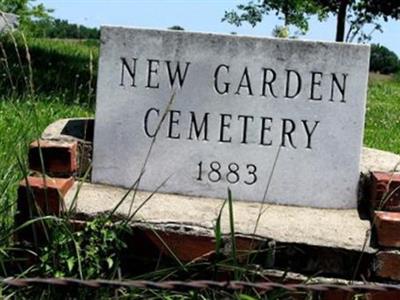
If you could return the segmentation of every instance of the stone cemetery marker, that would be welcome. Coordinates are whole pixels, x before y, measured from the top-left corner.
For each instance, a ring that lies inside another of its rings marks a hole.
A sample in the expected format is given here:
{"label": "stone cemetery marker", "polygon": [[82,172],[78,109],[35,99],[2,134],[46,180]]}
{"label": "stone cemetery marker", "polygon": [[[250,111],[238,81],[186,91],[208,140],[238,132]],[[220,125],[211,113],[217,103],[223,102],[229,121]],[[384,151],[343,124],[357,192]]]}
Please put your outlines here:
{"label": "stone cemetery marker", "polygon": [[139,186],[141,190],[153,191],[161,186],[160,191],[189,195],[226,198],[228,186],[236,200],[263,201],[267,185],[266,202],[316,207],[349,208],[356,206],[360,155],[364,122],[369,60],[369,46],[196,33],[111,27],[103,27],[98,80],[96,120],[94,143],[93,182],[129,187],[135,182],[141,173],[150,148],[152,148]]}

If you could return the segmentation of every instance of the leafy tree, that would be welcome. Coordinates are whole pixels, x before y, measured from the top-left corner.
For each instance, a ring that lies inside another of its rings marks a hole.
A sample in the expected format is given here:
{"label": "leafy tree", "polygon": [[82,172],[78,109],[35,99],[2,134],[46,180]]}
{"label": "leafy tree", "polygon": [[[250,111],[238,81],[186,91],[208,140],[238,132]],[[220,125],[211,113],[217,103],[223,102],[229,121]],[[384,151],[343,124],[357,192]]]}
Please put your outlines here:
{"label": "leafy tree", "polygon": [[370,69],[370,71],[377,72],[384,74],[391,74],[396,72],[400,70],[400,62],[396,54],[385,47],[381,45],[377,44],[372,44],[371,46]]}
{"label": "leafy tree", "polygon": [[173,30],[184,31],[184,28],[179,25],[174,25],[168,28],[169,30]]}
{"label": "leafy tree", "polygon": [[43,4],[39,3],[40,4],[34,4],[35,0],[0,0],[0,11],[9,13],[13,13],[19,16],[20,26],[24,29],[28,29],[32,24],[34,20],[42,20],[50,18],[50,14],[53,10],[45,8]]}
{"label": "leafy tree", "polygon": [[[381,26],[378,21],[381,16],[385,22],[390,18],[400,19],[400,2],[397,0],[390,0],[386,1],[378,0],[258,0],[257,2],[251,1],[246,4],[237,5],[237,11],[233,10],[225,12],[223,20],[235,25],[240,26],[244,21],[249,23],[253,26],[262,21],[263,16],[273,12],[285,21],[285,25],[293,25],[300,29],[302,33],[307,33],[309,16],[316,15],[320,21],[326,18],[329,12],[337,17],[336,34],[336,41],[354,41],[357,36],[360,41],[370,39],[371,35],[375,30],[382,31]],[[362,31],[366,24],[373,24],[373,30],[368,33]],[[346,21],[350,25],[346,34]]]}
{"label": "leafy tree", "polygon": [[306,33],[309,28],[308,21],[310,16],[317,15],[320,20],[327,18],[327,11],[323,9],[313,1],[295,0],[258,0],[257,2],[251,1],[246,4],[241,4],[236,7],[241,12],[239,13],[234,10],[226,11],[222,21],[226,21],[237,26],[241,26],[243,22],[247,22],[254,27],[263,20],[264,15],[268,15],[273,12],[281,19],[284,21],[284,27],[292,25],[298,28],[302,34]]}
{"label": "leafy tree", "polygon": [[[379,0],[365,0],[357,3],[354,10],[356,11],[356,18],[350,24],[350,28],[348,32],[347,41],[352,41],[352,39],[360,30],[361,32],[361,39],[366,39],[370,40],[372,34],[366,35],[361,30],[363,25],[370,23],[374,25],[374,30],[378,30],[382,32],[381,25],[377,22],[381,17],[386,23],[389,19],[389,18],[397,20],[400,18],[400,1],[396,0],[383,1]],[[353,36],[348,34],[353,32]]]}
{"label": "leafy tree", "polygon": [[100,35],[99,29],[95,28],[89,28],[83,25],[71,24],[66,20],[56,19],[46,19],[42,20],[34,21],[31,26],[31,35],[35,37],[53,38],[66,39],[98,39]]}
{"label": "leafy tree", "polygon": [[[337,17],[336,36],[336,41],[342,42],[343,41],[352,42],[358,35],[359,41],[367,40],[371,40],[371,34],[376,30],[383,32],[381,26],[378,21],[381,16],[385,22],[390,18],[399,19],[400,17],[400,2],[397,0],[381,1],[383,0],[314,0],[327,9]],[[363,27],[368,24],[373,25],[373,30],[369,33],[363,32]],[[346,34],[346,21],[350,25]]]}

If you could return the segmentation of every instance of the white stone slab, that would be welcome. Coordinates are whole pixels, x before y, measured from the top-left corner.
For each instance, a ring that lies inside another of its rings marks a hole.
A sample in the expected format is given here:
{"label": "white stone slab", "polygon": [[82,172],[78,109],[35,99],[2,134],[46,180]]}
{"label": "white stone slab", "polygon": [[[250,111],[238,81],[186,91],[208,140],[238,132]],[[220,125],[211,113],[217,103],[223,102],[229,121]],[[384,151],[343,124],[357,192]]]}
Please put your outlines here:
{"label": "white stone slab", "polygon": [[[165,111],[168,110],[162,123],[140,182],[140,189],[152,191],[162,184],[161,191],[190,195],[226,198],[228,186],[237,200],[262,201],[269,181],[266,202],[316,207],[349,208],[356,206],[360,156],[364,121],[369,59],[369,46],[222,35],[169,31],[104,27],[102,30],[94,145],[93,182],[129,187],[138,177],[141,172],[155,132]],[[276,160],[272,181],[268,180]],[[179,62],[180,76],[175,73]],[[219,171],[210,172],[211,165]],[[174,100],[169,103],[174,90]]]}

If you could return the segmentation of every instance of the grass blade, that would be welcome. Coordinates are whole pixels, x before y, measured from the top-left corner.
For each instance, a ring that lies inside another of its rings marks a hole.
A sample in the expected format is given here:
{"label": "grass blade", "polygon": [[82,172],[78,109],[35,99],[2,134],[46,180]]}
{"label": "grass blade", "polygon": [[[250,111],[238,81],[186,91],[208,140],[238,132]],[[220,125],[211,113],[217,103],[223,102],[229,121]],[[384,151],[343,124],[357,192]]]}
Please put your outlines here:
{"label": "grass blade", "polygon": [[[232,191],[228,188],[228,197],[229,217],[230,232],[231,242],[231,255],[233,263],[235,267],[238,267],[237,254],[236,240],[235,233],[234,217]],[[238,280],[239,274],[237,270],[235,268],[234,274],[235,280]]]}

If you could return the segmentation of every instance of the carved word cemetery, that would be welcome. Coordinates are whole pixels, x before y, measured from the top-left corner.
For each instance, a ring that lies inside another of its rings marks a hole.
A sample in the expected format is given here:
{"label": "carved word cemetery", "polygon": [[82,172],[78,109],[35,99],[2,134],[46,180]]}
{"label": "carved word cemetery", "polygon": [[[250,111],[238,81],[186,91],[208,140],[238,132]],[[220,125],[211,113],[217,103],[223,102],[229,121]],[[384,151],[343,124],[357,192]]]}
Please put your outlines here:
{"label": "carved word cemetery", "polygon": [[229,186],[235,199],[313,207],[350,208],[356,207],[360,156],[363,132],[369,61],[369,46],[209,34],[108,27],[102,28],[102,41],[100,58],[94,145],[93,182],[115,185],[129,188],[139,179],[139,190],[158,191],[194,196],[226,198]]}

